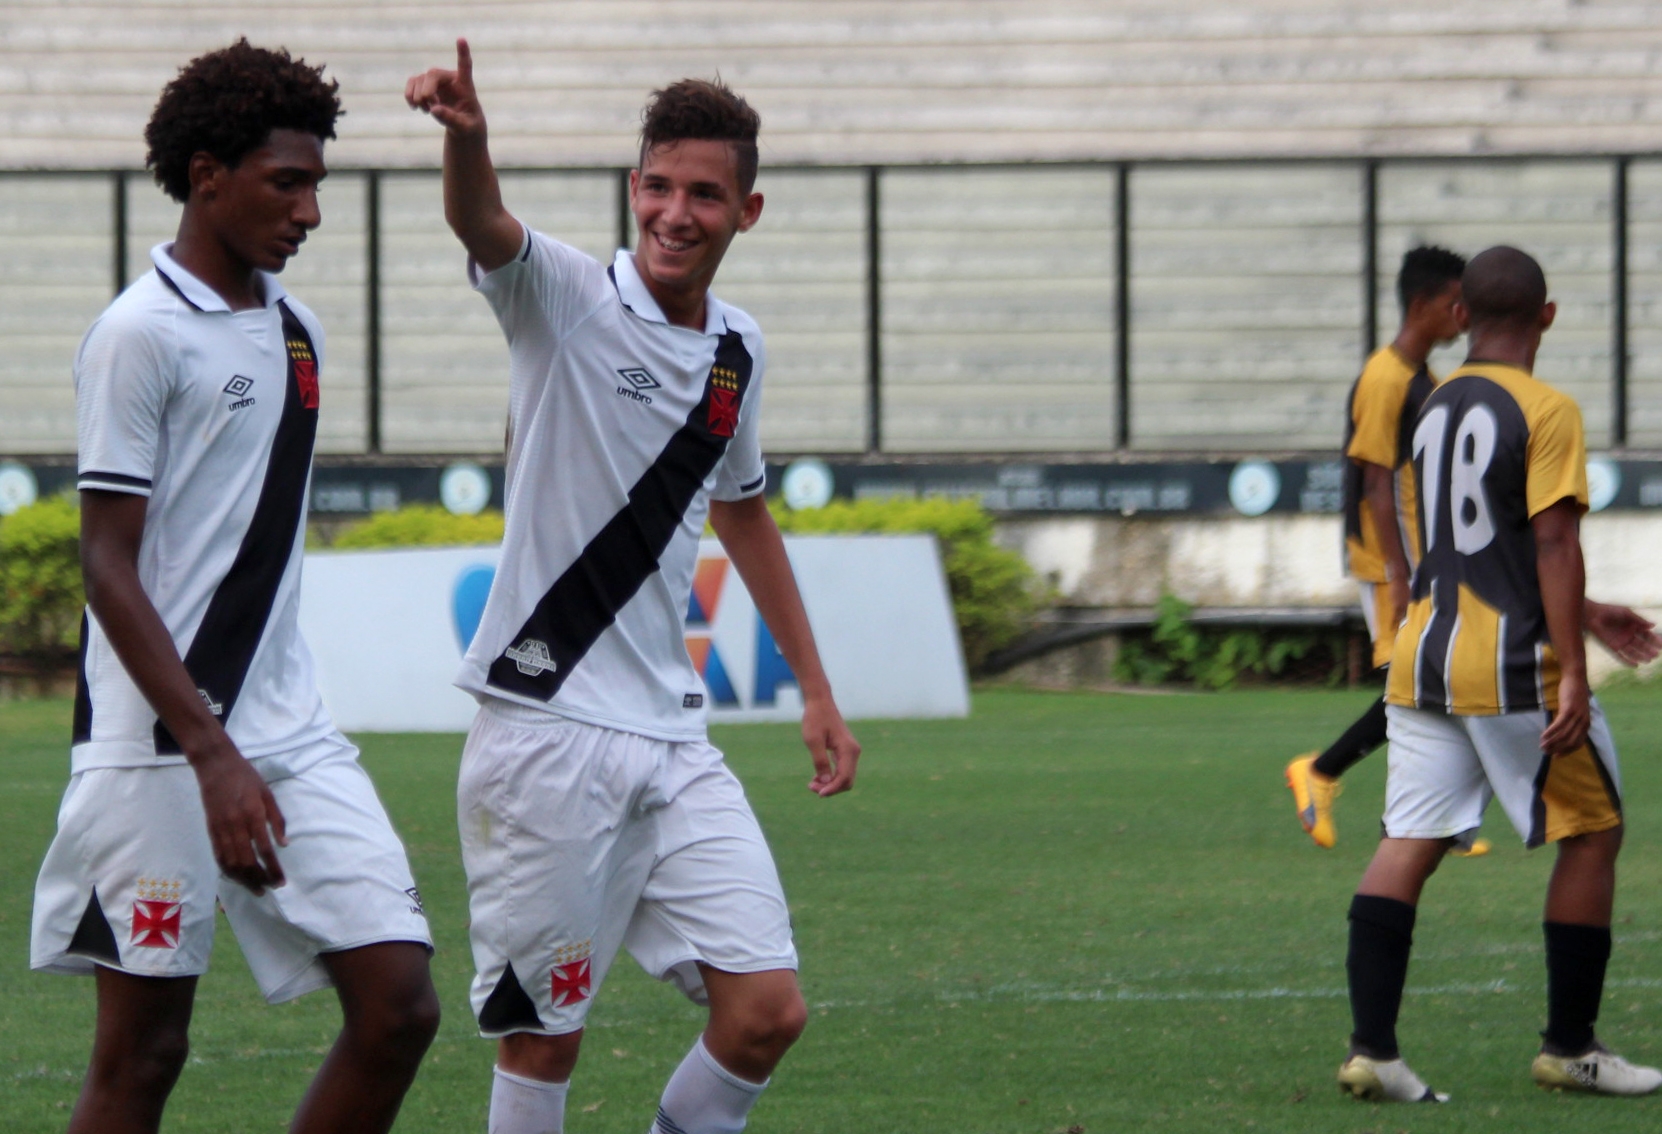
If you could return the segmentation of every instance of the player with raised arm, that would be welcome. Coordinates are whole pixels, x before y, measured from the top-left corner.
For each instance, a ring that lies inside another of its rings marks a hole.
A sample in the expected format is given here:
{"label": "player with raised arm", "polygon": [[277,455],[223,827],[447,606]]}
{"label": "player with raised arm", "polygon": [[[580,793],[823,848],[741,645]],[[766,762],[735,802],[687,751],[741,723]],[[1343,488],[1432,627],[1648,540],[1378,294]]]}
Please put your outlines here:
{"label": "player with raised arm", "polygon": [[457,66],[411,77],[405,97],[444,126],[444,214],[470,256],[469,273],[501,322],[510,350],[510,439],[506,533],[500,567],[458,683],[482,703],[465,747],[457,796],[477,971],[472,998],[482,1035],[499,1038],[488,1125],[492,1134],[549,1134],[563,1130],[566,1088],[577,1061],[588,1009],[620,947],[709,1009],[708,1024],[665,1088],[652,1130],[662,1134],[735,1133],[806,1020],[786,903],[770,852],[738,782],[706,737],[703,689],[682,636],[700,535],[707,515],[800,683],[814,792],[828,797],[851,787],[860,750],[834,703],[780,536],[762,496],[765,477],[757,430],[763,343],[754,321],[708,292],[731,239],[758,222],[756,112],[723,84],[686,79],[653,94],[628,195],[640,236],[637,252],[619,251],[609,267],[525,226],[503,207],[466,41],[457,41]]}
{"label": "player with raised arm", "polygon": [[303,61],[241,41],[191,61],[164,90],[147,127],[148,163],[161,187],[184,207],[175,240],[152,250],[153,268],[112,303],[90,329],[75,360],[82,565],[88,601],[73,722],[72,775],[37,885],[31,945],[34,968],[96,975],[97,1015],[91,1063],[68,1128],[80,1134],[153,1132],[185,1062],[197,978],[207,969],[217,904],[222,905],[264,996],[277,1003],[333,983],[343,1006],[343,1027],[291,1122],[294,1133],[388,1131],[438,1025],[439,1006],[429,975],[431,940],[404,851],[355,753],[325,711],[297,622],[306,504],[324,361],[322,328],[275,278],[318,223],[324,141],[334,137],[339,87]]}
{"label": "player with raised arm", "polygon": [[1650,624],[1628,609],[1587,602],[1578,524],[1588,502],[1582,422],[1574,401],[1531,376],[1537,349],[1556,312],[1538,263],[1517,249],[1499,246],[1474,257],[1463,276],[1463,307],[1470,324],[1469,360],[1427,398],[1410,440],[1417,479],[1424,488],[1420,523],[1424,553],[1393,653],[1386,694],[1390,745],[1384,836],[1351,902],[1347,969],[1354,1026],[1350,1055],[1339,1071],[1341,1089],[1367,1099],[1443,1101],[1400,1058],[1396,1028],[1420,894],[1446,851],[1471,837],[1495,797],[1528,847],[1559,843],[1544,907],[1549,1019],[1531,1075],[1543,1087],[1622,1095],[1647,1094],[1662,1084],[1662,1071],[1630,1064],[1598,1044],[1594,1030],[1610,951],[1615,869],[1623,832],[1619,769],[1608,726],[1588,687],[1583,632],[1595,622],[1628,663],[1654,658],[1662,645]]}
{"label": "player with raised arm", "polygon": [[[1433,348],[1453,341],[1462,331],[1455,315],[1465,258],[1440,247],[1420,246],[1405,253],[1395,284],[1402,315],[1396,338],[1370,356],[1348,399],[1343,500],[1345,571],[1357,581],[1376,668],[1388,665],[1396,630],[1407,609],[1409,578],[1418,558],[1417,497],[1409,450],[1412,423],[1437,380],[1426,363]],[[1284,771],[1300,823],[1318,846],[1331,848],[1337,839],[1331,810],[1344,772],[1386,740],[1385,702],[1381,696],[1325,750],[1296,756]]]}

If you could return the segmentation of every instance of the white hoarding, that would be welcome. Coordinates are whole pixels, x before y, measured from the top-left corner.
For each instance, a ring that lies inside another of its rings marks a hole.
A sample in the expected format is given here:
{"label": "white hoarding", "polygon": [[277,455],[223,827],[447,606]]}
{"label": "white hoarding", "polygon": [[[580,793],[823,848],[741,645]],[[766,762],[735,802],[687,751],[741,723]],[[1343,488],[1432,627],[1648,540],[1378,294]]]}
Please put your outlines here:
{"label": "white hoarding", "polygon": [[[316,661],[323,696],[340,727],[350,731],[463,731],[470,723],[476,703],[451,684],[478,621],[500,554],[495,547],[316,553],[306,555],[300,623]],[[843,712],[850,718],[942,717],[968,714],[967,678],[935,542],[928,536],[787,537],[786,544],[824,663]],[[704,679],[714,721],[796,720],[802,706],[795,680],[719,543],[708,539],[702,543],[685,632],[690,654]]]}

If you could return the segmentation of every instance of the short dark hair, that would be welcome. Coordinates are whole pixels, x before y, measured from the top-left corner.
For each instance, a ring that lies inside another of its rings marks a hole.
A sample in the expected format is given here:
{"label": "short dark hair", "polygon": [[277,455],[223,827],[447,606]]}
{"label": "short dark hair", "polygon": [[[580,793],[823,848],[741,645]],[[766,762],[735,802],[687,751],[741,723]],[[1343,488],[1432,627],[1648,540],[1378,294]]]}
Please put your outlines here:
{"label": "short dark hair", "polygon": [[1397,293],[1402,314],[1406,315],[1414,300],[1433,298],[1442,293],[1450,284],[1459,282],[1466,267],[1465,257],[1442,247],[1422,245],[1409,250],[1404,256],[1397,280]]}
{"label": "short dark hair", "polygon": [[194,154],[204,151],[233,169],[248,155],[265,144],[274,129],[300,130],[325,140],[335,138],[335,124],[341,112],[337,81],[325,81],[319,68],[291,58],[286,50],[257,48],[241,37],[229,47],[192,59],[162,91],[144,133],[148,148],[146,162],[159,186],[176,201],[187,202],[190,192],[189,165]]}
{"label": "short dark hair", "polygon": [[640,155],[642,165],[649,151],[683,140],[712,140],[730,142],[734,155],[738,186],[743,197],[753,190],[759,163],[757,140],[760,128],[760,115],[743,97],[731,90],[718,76],[715,80],[685,79],[653,92],[643,110]]}
{"label": "short dark hair", "polygon": [[1498,246],[1486,250],[1473,258],[1463,277],[1463,300],[1474,323],[1504,323],[1527,324],[1537,319],[1548,300],[1548,290],[1544,273],[1536,260],[1525,252],[1510,246]]}

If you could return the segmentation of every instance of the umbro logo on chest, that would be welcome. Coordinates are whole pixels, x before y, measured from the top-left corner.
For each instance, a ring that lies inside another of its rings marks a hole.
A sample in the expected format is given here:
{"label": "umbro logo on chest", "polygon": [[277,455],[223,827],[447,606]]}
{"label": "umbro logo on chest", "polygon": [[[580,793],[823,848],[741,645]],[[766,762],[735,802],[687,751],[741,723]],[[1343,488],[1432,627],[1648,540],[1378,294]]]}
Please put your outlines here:
{"label": "umbro logo on chest", "polygon": [[633,367],[616,370],[623,383],[615,388],[618,395],[650,406],[654,400],[645,391],[661,388],[661,384],[646,368]]}
{"label": "umbro logo on chest", "polygon": [[254,385],[253,380],[241,375],[234,375],[223,389],[223,393],[230,395],[233,400],[226,406],[227,410],[232,412],[252,406],[256,403],[256,399],[248,394]]}

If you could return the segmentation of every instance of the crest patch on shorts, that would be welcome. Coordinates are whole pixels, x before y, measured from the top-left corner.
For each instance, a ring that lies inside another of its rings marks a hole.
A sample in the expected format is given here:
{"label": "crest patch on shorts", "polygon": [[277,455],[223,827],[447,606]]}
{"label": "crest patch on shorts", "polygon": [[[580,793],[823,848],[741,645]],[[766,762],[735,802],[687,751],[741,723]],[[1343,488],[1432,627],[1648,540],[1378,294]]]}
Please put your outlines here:
{"label": "crest patch on shorts", "polygon": [[551,997],[554,1007],[560,1007],[578,1003],[589,998],[591,994],[591,961],[592,943],[588,940],[573,945],[564,946],[556,951],[554,964],[551,971]]}
{"label": "crest patch on shorts", "polygon": [[178,948],[181,931],[183,885],[181,881],[140,877],[135,888],[138,896],[133,907],[131,944],[140,947],[174,949]]}

